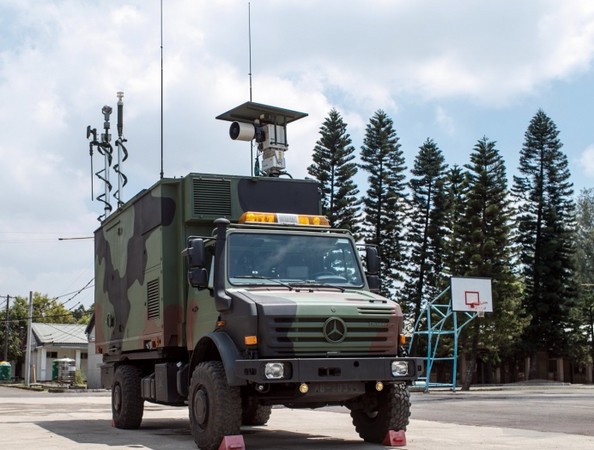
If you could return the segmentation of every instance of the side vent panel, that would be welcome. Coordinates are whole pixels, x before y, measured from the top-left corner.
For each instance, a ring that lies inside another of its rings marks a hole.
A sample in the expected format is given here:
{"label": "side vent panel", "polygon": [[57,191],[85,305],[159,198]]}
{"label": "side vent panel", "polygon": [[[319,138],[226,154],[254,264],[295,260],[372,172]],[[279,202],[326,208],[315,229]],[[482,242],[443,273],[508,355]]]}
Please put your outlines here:
{"label": "side vent panel", "polygon": [[148,320],[160,319],[160,292],[159,279],[155,279],[147,282],[147,316]]}
{"label": "side vent panel", "polygon": [[217,180],[193,178],[193,215],[197,218],[206,217],[214,217],[231,216],[231,201],[230,182],[227,180]]}

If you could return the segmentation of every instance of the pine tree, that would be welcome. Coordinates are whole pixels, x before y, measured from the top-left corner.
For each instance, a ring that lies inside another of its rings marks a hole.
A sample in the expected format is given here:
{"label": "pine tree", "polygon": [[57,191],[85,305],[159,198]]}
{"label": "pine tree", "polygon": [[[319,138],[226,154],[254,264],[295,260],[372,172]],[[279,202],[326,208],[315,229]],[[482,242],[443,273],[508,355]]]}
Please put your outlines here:
{"label": "pine tree", "polygon": [[353,179],[357,172],[357,164],[353,162],[355,148],[351,144],[351,139],[347,131],[347,125],[336,110],[332,109],[320,129],[321,138],[317,141],[313,155],[313,163],[308,168],[308,173],[319,181],[323,195],[322,204],[323,212],[328,218],[332,227],[348,229],[355,235],[359,234],[360,228],[358,221],[360,202],[357,198],[359,192]]}
{"label": "pine tree", "polygon": [[365,217],[364,222],[364,236],[367,244],[378,245],[381,259],[382,295],[391,296],[396,286],[402,279],[405,249],[403,240],[406,207],[405,178],[404,172],[406,168],[402,150],[391,120],[383,110],[378,110],[370,120],[367,126],[363,145],[361,149],[361,166],[368,174],[368,181],[369,187],[363,200]]}
{"label": "pine tree", "polygon": [[575,364],[583,367],[584,363],[592,363],[594,359],[594,189],[583,189],[577,198],[576,263],[576,273],[579,286],[579,293],[576,307],[572,310],[572,317],[574,324],[571,339],[570,355]]}
{"label": "pine tree", "polygon": [[505,164],[494,143],[483,137],[475,146],[467,167],[468,188],[462,225],[463,247],[463,259],[468,263],[464,275],[469,276],[490,278],[492,282],[493,313],[486,315],[484,319],[476,319],[470,328],[466,330],[471,343],[470,348],[471,359],[468,372],[464,377],[463,388],[468,390],[477,361],[479,346],[486,350],[491,362],[499,363],[502,354],[509,354],[515,340],[527,324],[519,300],[519,285],[511,267],[511,223],[512,211],[508,194]]}
{"label": "pine tree", "polygon": [[555,123],[540,109],[532,119],[525,134],[525,140],[520,154],[519,175],[514,177],[514,194],[520,213],[518,217],[518,241],[525,285],[524,305],[532,319],[524,335],[524,349],[531,358],[531,376],[536,375],[535,355],[538,350],[550,351],[558,356],[567,352],[567,336],[565,331],[569,324],[569,313],[575,299],[575,285],[572,277],[574,252],[573,237],[575,222],[575,207],[572,197],[573,193],[567,159],[561,151],[562,146]]}
{"label": "pine tree", "polygon": [[404,302],[414,323],[418,320],[423,301],[432,301],[446,283],[443,270],[445,210],[446,206],[445,184],[446,178],[446,165],[441,151],[433,140],[427,139],[425,143],[420,147],[411,172],[413,176],[409,182],[409,186],[412,193],[409,230],[407,236],[410,246],[410,258],[407,270],[406,282],[402,291]]}
{"label": "pine tree", "polygon": [[455,164],[447,173],[446,184],[446,197],[447,205],[445,219],[446,232],[445,237],[443,262],[444,260],[444,271],[451,276],[460,276],[467,272],[467,262],[463,259],[462,255],[465,239],[462,233],[463,218],[468,188],[468,179],[465,169]]}

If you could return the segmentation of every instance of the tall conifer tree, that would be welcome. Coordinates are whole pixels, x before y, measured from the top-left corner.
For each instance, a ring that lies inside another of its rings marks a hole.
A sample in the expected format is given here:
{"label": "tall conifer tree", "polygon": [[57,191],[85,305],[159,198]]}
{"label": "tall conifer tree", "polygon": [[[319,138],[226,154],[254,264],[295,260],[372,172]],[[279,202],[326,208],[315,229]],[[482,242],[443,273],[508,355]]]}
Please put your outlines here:
{"label": "tall conifer tree", "polygon": [[447,206],[445,218],[445,224],[446,230],[444,248],[444,269],[447,274],[451,276],[461,276],[467,271],[467,262],[463,259],[462,255],[465,238],[462,233],[462,229],[464,212],[468,187],[468,179],[465,169],[455,164],[447,173],[446,182],[446,192]]}
{"label": "tall conifer tree", "polygon": [[583,367],[584,363],[594,361],[594,189],[582,189],[577,199],[576,271],[579,288],[578,303],[573,312],[574,325],[571,349],[572,358],[577,365]]}
{"label": "tall conifer tree", "polygon": [[558,356],[567,352],[567,336],[565,331],[569,321],[569,312],[575,300],[573,232],[575,227],[575,206],[572,198],[573,192],[567,158],[561,151],[562,146],[555,123],[540,109],[532,119],[525,134],[525,140],[520,154],[519,175],[514,177],[514,194],[520,213],[518,217],[518,241],[520,248],[520,259],[526,284],[524,304],[532,319],[524,335],[525,350],[531,358],[531,377],[536,375],[535,355],[538,350],[549,351]]}
{"label": "tall conifer tree", "polygon": [[355,148],[351,144],[351,139],[347,131],[347,125],[337,110],[332,109],[320,129],[321,138],[317,141],[313,154],[313,163],[308,168],[308,173],[320,182],[323,195],[322,205],[324,213],[328,218],[333,227],[347,229],[356,235],[360,230],[358,219],[360,202],[357,198],[358,190],[353,179],[358,170],[356,164],[353,160]]}
{"label": "tall conifer tree", "polygon": [[486,357],[496,363],[500,362],[502,356],[507,356],[526,323],[519,298],[520,294],[519,286],[511,268],[511,209],[504,161],[495,146],[495,142],[483,137],[475,146],[470,158],[471,163],[467,165],[468,188],[462,225],[462,232],[464,244],[463,259],[468,263],[464,275],[469,276],[490,278],[492,282],[493,313],[486,315],[484,319],[477,320],[466,330],[470,339],[470,362],[469,369],[463,380],[463,389],[468,389],[477,360],[479,347],[488,350]]}
{"label": "tall conifer tree", "polygon": [[444,237],[444,230],[446,210],[446,197],[445,192],[446,170],[447,166],[441,151],[433,140],[429,139],[420,147],[411,171],[412,177],[409,184],[412,195],[410,202],[411,206],[409,231],[407,236],[410,246],[410,259],[407,270],[406,282],[401,294],[407,306],[408,314],[415,324],[421,310],[422,301],[431,301],[439,292],[445,283],[445,277],[443,273]]}
{"label": "tall conifer tree", "polygon": [[387,296],[391,296],[398,282],[402,280],[405,252],[403,239],[406,207],[405,178],[404,171],[406,170],[404,158],[392,121],[383,110],[378,110],[370,120],[367,126],[363,145],[361,149],[361,168],[367,172],[369,187],[363,200],[365,217],[364,222],[364,235],[366,243],[378,245],[380,250],[381,264],[382,293]]}

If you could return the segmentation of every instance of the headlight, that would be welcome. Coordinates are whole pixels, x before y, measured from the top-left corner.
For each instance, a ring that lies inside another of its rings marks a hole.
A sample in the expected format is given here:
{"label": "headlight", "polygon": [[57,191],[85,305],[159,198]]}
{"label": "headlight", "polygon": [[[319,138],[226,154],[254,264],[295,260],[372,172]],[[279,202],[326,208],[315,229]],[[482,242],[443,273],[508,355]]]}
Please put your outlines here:
{"label": "headlight", "polygon": [[283,363],[279,362],[270,362],[265,364],[264,374],[267,379],[280,379],[284,378],[284,372],[285,368]]}
{"label": "headlight", "polygon": [[392,375],[395,376],[404,376],[408,375],[408,362],[404,361],[392,361],[391,366]]}

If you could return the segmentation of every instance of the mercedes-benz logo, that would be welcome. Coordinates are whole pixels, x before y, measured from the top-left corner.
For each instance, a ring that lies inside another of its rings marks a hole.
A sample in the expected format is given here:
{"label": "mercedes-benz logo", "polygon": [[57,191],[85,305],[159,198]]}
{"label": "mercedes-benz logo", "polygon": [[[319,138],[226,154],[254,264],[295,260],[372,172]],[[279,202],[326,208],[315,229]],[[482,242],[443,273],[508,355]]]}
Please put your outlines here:
{"label": "mercedes-benz logo", "polygon": [[339,343],[344,340],[346,336],[347,328],[346,324],[341,318],[335,317],[329,317],[325,322],[323,326],[323,334],[326,340],[330,343]]}

